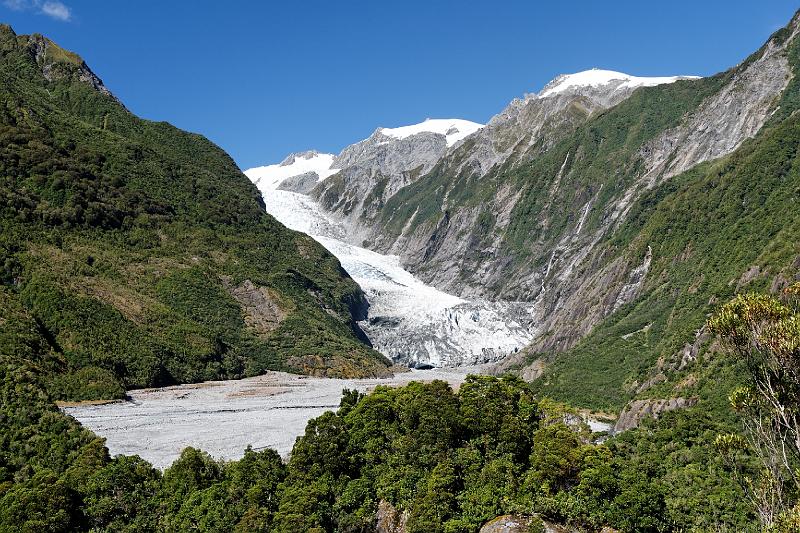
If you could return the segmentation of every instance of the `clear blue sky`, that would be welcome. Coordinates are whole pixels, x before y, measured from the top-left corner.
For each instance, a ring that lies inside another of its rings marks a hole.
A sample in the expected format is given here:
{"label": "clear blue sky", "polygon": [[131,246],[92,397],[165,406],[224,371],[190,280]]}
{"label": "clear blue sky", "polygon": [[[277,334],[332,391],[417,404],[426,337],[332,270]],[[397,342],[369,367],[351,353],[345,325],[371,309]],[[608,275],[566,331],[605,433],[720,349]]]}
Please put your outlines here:
{"label": "clear blue sky", "polygon": [[0,0],[0,20],[11,24],[18,33],[40,32],[81,55],[113,92],[136,114],[202,133],[228,151],[242,168],[279,161],[289,152],[312,148],[334,152],[368,135],[378,126],[398,126],[432,118],[463,118],[484,123],[516,96],[537,91],[555,75],[597,67],[623,71],[635,75],[712,74],[736,64],[759,47],[773,31],[786,24],[799,5],[785,0],[560,1],[344,1],[158,1]]}

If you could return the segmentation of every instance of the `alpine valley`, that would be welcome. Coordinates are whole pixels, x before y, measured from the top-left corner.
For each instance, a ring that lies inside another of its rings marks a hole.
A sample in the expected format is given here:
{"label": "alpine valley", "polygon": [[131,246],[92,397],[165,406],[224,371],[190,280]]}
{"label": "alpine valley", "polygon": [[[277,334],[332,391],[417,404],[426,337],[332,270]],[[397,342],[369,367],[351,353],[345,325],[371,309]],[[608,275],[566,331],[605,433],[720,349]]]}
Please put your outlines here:
{"label": "alpine valley", "polygon": [[[797,531],[800,526],[800,457],[785,451],[800,420],[800,301],[800,13],[740,64],[713,76],[638,77],[600,68],[557,77],[539,91],[514,100],[484,125],[461,119],[430,119],[415,125],[380,128],[336,154],[299,150],[280,162],[241,171],[227,154],[202,136],[133,116],[80,57],[40,35],[18,35],[5,24],[0,29],[0,531],[522,532]],[[157,410],[237,423],[205,424],[203,431],[232,442],[281,442],[283,457],[271,448],[247,447],[222,460],[190,446],[163,472],[137,455],[109,455],[119,434],[146,443],[118,413],[143,404],[148,418],[135,431],[165,432]],[[769,419],[770,407],[754,399],[762,375],[792,383],[775,396],[783,418]],[[283,412],[280,439],[250,439],[248,432],[269,431],[267,404]],[[779,323],[758,322],[751,339],[734,326],[760,312]],[[751,364],[770,350],[785,355],[777,366]],[[761,292],[753,308],[739,295]]]}

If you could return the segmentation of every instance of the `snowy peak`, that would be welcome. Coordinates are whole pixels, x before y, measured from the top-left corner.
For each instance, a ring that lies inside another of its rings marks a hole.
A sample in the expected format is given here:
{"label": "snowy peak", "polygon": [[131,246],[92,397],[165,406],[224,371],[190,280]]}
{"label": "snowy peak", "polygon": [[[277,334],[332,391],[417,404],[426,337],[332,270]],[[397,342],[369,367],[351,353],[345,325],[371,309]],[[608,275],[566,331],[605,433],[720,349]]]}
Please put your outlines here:
{"label": "snowy peak", "polygon": [[311,161],[317,159],[321,156],[329,155],[327,154],[323,154],[315,150],[307,150],[309,151],[291,153],[278,165],[283,166],[289,166],[297,164],[301,160]]}
{"label": "snowy peak", "polygon": [[[322,153],[312,150],[289,154],[281,163],[247,169],[244,173],[263,191],[271,191],[280,187],[282,183],[299,193],[298,184],[289,185],[289,178],[304,177],[301,189],[309,189],[313,184],[309,182],[309,175],[314,183],[325,179],[358,160],[367,159],[364,152],[373,150],[375,146],[385,145],[393,140],[402,140],[420,133],[431,133],[444,136],[448,147],[452,146],[459,141],[483,127],[484,125],[462,119],[427,119],[423,123],[394,128],[378,128],[373,136],[347,148],[340,154],[338,163],[334,154]],[[355,147],[361,147],[355,155],[351,154]],[[343,157],[348,153],[353,157]]]}
{"label": "snowy peak", "polygon": [[572,88],[612,86],[612,90],[627,89],[633,89],[645,86],[653,86],[670,83],[684,79],[697,79],[697,76],[640,77],[630,75],[616,71],[597,69],[593,69],[571,74],[560,75],[546,85],[538,95],[539,99],[562,93]]}
{"label": "snowy peak", "polygon": [[426,132],[444,135],[448,146],[452,146],[459,141],[483,127],[481,124],[466,120],[460,119],[426,119],[424,122],[412,125],[394,128],[379,128],[378,132],[385,136],[397,139],[404,139],[413,135]]}
{"label": "snowy peak", "polygon": [[307,151],[290,154],[281,163],[248,169],[244,173],[263,191],[275,190],[284,181],[292,177],[310,174],[316,175],[315,181],[322,180],[335,173],[338,169],[331,168],[335,157],[333,154],[321,153],[314,151]]}

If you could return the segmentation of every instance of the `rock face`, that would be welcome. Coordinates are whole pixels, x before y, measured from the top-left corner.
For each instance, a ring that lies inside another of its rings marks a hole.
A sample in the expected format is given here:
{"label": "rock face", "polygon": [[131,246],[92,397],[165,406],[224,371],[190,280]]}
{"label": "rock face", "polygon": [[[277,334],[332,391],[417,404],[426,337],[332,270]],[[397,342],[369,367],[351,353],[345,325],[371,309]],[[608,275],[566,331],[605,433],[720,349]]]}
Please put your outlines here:
{"label": "rock face", "polygon": [[528,533],[531,520],[531,518],[514,515],[502,515],[488,522],[481,527],[479,533]]}
{"label": "rock face", "polygon": [[113,98],[120,103],[106,87],[102,81],[77,54],[64,50],[50,40],[39,34],[27,35],[27,47],[37,63],[41,68],[45,78],[50,81],[72,77],[83,83],[87,84],[99,92]]}
{"label": "rock face", "polygon": [[386,500],[380,500],[376,516],[376,533],[406,533],[406,524],[408,517],[408,513],[399,511]]}
{"label": "rock face", "polygon": [[286,315],[285,311],[279,306],[277,294],[264,287],[257,287],[249,280],[245,280],[240,286],[229,289],[231,294],[241,306],[246,325],[258,335],[266,338],[273,331],[278,327]]}
{"label": "rock face", "polygon": [[[479,124],[461,120],[451,120],[452,124],[444,129],[424,126],[437,120],[394,130],[379,128],[368,138],[345,148],[333,161],[332,168],[341,169],[334,175],[318,184],[311,193],[327,212],[346,222],[351,231],[347,242],[361,246],[364,240],[375,237],[374,228],[368,226],[388,199],[398,191],[430,171],[448,150],[451,143],[457,143],[462,135],[480,128]],[[408,129],[410,134],[395,135],[394,131]],[[441,131],[426,131],[435,128]]]}
{"label": "rock face", "polygon": [[646,400],[634,400],[629,403],[620,415],[612,431],[613,435],[625,431],[638,427],[642,419],[649,417],[657,418],[662,412],[691,407],[697,403],[697,398],[672,398],[668,399]]}
{"label": "rock face", "polygon": [[279,186],[279,190],[283,190],[305,194],[309,193],[317,184],[320,178],[318,174],[314,172],[308,172],[290,177],[283,181]]}
{"label": "rock face", "polygon": [[508,515],[503,515],[491,520],[482,526],[478,533],[529,533],[533,532],[540,533],[578,533],[579,530],[544,520],[536,516]]}

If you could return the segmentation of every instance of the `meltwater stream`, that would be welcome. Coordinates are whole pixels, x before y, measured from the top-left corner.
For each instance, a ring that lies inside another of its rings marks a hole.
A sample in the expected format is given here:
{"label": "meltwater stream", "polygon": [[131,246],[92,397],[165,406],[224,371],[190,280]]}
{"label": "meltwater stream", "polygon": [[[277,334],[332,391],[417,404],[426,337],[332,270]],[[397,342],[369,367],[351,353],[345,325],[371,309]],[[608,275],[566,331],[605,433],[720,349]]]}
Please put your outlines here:
{"label": "meltwater stream", "polygon": [[495,361],[530,343],[535,327],[534,307],[530,303],[465,300],[427,285],[403,268],[398,257],[380,254],[345,242],[345,227],[322,212],[311,196],[278,189],[280,182],[254,179],[264,198],[267,211],[287,227],[311,235],[339,259],[343,267],[362,288],[370,304],[368,319],[359,323],[377,350],[397,363],[412,366],[423,362],[437,367],[479,364]]}

